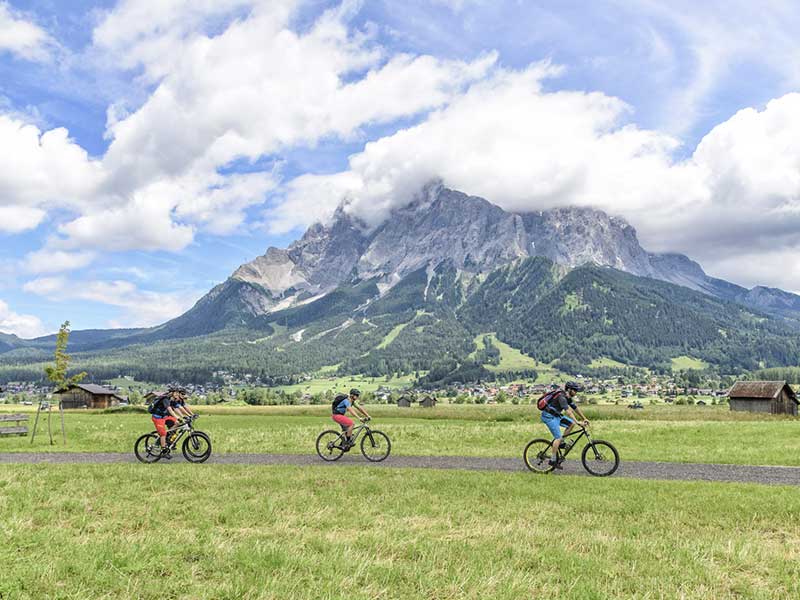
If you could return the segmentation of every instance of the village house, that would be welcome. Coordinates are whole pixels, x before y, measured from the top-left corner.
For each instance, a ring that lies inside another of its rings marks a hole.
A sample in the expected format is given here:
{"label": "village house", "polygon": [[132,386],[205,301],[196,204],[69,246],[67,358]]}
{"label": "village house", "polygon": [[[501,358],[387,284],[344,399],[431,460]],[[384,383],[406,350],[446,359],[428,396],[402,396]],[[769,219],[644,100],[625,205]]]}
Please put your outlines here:
{"label": "village house", "polygon": [[731,411],[744,411],[771,414],[781,414],[798,415],[798,399],[796,394],[785,381],[740,381],[735,383],[728,394]]}

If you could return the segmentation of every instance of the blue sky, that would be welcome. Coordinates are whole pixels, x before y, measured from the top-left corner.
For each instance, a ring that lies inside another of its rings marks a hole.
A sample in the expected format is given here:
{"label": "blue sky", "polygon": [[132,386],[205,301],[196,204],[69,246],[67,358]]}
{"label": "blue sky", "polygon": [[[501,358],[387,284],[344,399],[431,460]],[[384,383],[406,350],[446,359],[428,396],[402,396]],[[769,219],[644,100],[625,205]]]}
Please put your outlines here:
{"label": "blue sky", "polygon": [[800,251],[800,149],[793,140],[800,139],[800,42],[796,41],[800,12],[792,2],[672,2],[572,1],[406,0],[402,9],[388,1],[203,0],[40,1],[0,0],[0,160],[0,330],[28,337],[52,331],[66,318],[78,329],[153,325],[178,315],[242,263],[297,238],[308,224],[329,214],[347,193],[367,221],[377,221],[429,176],[517,211],[587,203],[626,217],[639,231],[646,248],[683,252],[699,260],[710,273],[747,285],[765,284],[800,291]]}

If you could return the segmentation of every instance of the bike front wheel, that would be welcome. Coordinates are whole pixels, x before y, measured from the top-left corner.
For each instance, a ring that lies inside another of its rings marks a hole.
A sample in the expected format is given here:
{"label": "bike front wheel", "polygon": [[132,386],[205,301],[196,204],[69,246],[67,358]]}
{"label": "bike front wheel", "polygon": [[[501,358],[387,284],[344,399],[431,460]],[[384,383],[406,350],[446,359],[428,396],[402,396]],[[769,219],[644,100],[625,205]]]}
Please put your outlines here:
{"label": "bike front wheel", "polygon": [[316,449],[318,454],[323,460],[331,462],[340,459],[344,452],[341,446],[342,441],[342,436],[338,431],[328,430],[321,433],[316,440]]}
{"label": "bike front wheel", "polygon": [[554,470],[554,466],[550,464],[552,448],[552,441],[543,439],[535,439],[526,446],[523,453],[524,462],[528,469],[537,473],[548,473]]}
{"label": "bike front wheel", "polygon": [[134,446],[134,452],[136,457],[140,462],[147,463],[154,463],[161,459],[161,452],[160,439],[157,433],[148,433],[138,438]]}
{"label": "bike front wheel", "polygon": [[612,475],[618,469],[620,461],[618,452],[614,446],[608,442],[600,440],[593,440],[584,447],[581,457],[582,463],[587,472],[594,476],[605,477]]}
{"label": "bike front wheel", "polygon": [[184,457],[188,462],[195,463],[203,463],[211,456],[212,448],[210,437],[205,433],[197,431],[193,431],[184,441],[182,447],[182,452]]}
{"label": "bike front wheel", "polygon": [[361,452],[366,459],[372,462],[380,462],[384,460],[389,456],[391,449],[391,443],[387,435],[382,432],[375,430],[369,430],[364,436],[361,441]]}

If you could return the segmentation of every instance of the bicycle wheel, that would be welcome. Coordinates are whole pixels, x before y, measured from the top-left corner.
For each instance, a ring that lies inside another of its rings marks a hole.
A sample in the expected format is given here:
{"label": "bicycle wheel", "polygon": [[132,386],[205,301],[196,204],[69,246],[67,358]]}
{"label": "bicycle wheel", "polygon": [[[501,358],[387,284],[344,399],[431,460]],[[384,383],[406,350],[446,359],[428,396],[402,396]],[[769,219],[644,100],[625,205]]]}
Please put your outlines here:
{"label": "bicycle wheel", "polygon": [[554,470],[554,466],[549,463],[551,457],[552,445],[552,441],[543,439],[535,439],[526,446],[523,454],[524,462],[528,469],[537,473],[548,473]]}
{"label": "bicycle wheel", "polygon": [[135,443],[134,448],[135,457],[141,462],[146,463],[154,463],[161,459],[161,449],[158,433],[148,433],[139,437]]}
{"label": "bicycle wheel", "polygon": [[380,462],[384,460],[389,456],[391,449],[391,443],[387,435],[382,432],[375,430],[370,430],[362,437],[361,444],[361,451],[365,458],[372,462]]}
{"label": "bicycle wheel", "polygon": [[319,435],[316,441],[316,449],[319,456],[326,461],[334,461],[340,459],[344,452],[341,446],[342,436],[339,432],[331,430],[326,430]]}
{"label": "bicycle wheel", "polygon": [[581,457],[582,463],[585,469],[593,476],[604,477],[612,475],[619,468],[619,456],[618,452],[614,446],[606,441],[598,440],[593,440],[584,447]]}
{"label": "bicycle wheel", "polygon": [[208,435],[202,432],[194,431],[184,440],[182,447],[182,452],[184,457],[188,462],[197,463],[205,462],[210,457],[212,450],[211,440]]}

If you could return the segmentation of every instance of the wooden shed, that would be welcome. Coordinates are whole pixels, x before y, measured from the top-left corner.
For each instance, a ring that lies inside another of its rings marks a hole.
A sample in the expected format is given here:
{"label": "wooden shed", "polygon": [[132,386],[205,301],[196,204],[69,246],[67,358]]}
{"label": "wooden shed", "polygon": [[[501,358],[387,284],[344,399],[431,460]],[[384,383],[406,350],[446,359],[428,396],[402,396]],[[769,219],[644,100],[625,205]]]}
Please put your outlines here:
{"label": "wooden shed", "polygon": [[91,384],[78,384],[70,386],[67,390],[56,393],[60,398],[64,409],[81,408],[97,408],[102,409],[116,406],[125,399],[114,392],[114,391],[99,385]]}
{"label": "wooden shed", "polygon": [[728,394],[731,411],[744,411],[771,414],[781,414],[798,415],[798,399],[796,394],[785,381],[740,381],[735,383]]}
{"label": "wooden shed", "polygon": [[399,407],[403,407],[407,408],[411,406],[412,400],[412,399],[405,395],[399,398],[397,402],[397,406]]}
{"label": "wooden shed", "polygon": [[425,396],[420,402],[420,406],[427,408],[431,408],[436,406],[437,400],[435,397],[429,396]]}

